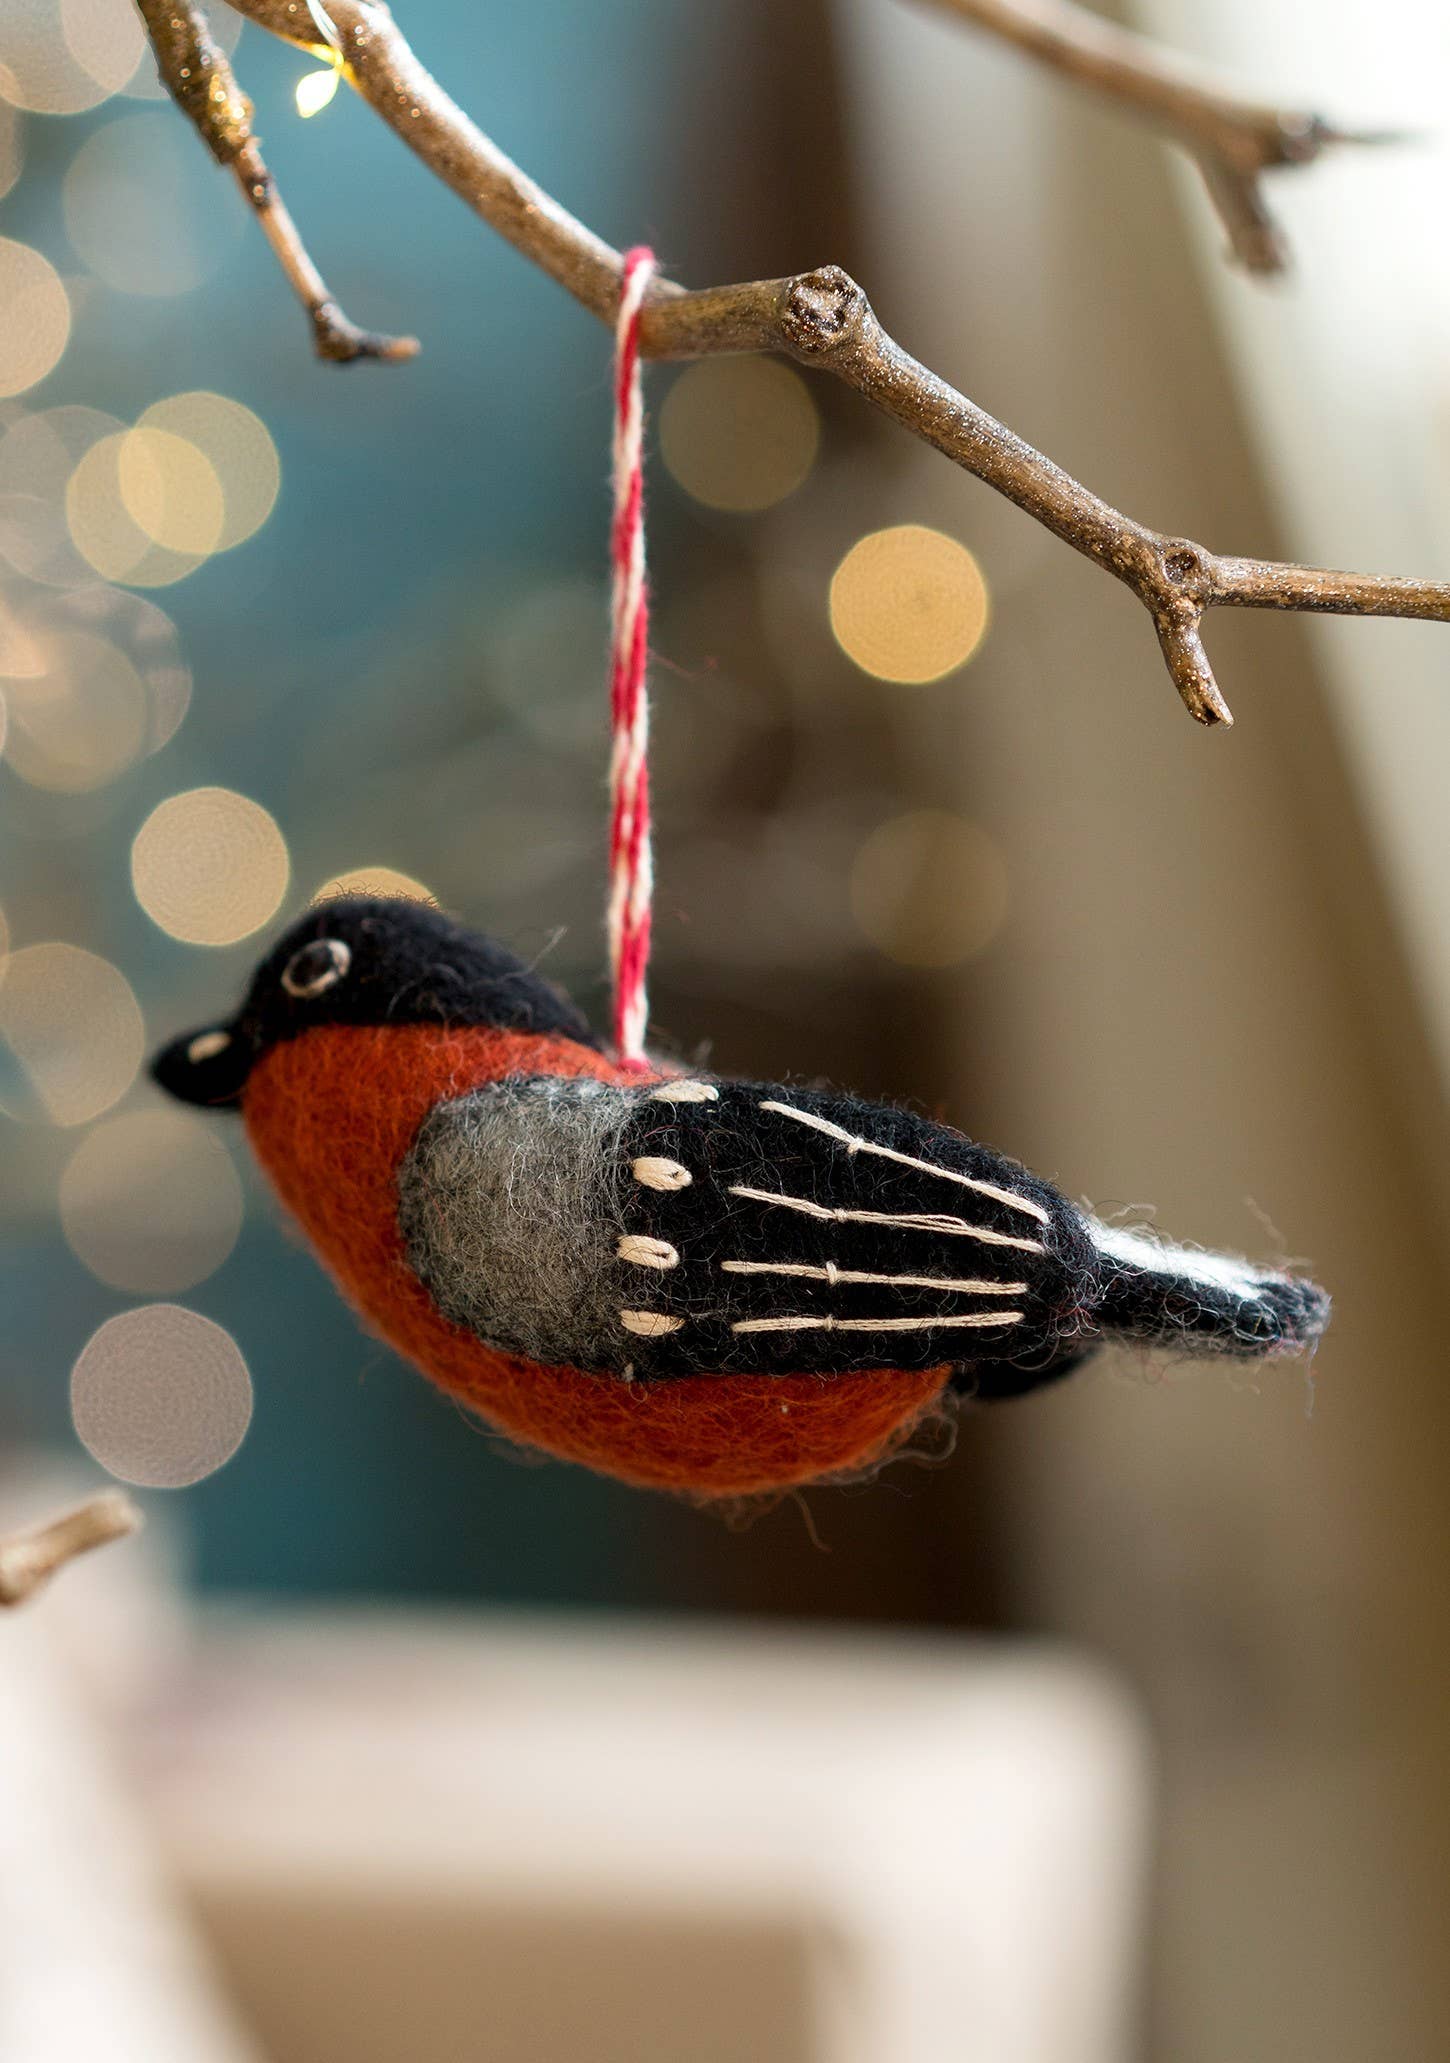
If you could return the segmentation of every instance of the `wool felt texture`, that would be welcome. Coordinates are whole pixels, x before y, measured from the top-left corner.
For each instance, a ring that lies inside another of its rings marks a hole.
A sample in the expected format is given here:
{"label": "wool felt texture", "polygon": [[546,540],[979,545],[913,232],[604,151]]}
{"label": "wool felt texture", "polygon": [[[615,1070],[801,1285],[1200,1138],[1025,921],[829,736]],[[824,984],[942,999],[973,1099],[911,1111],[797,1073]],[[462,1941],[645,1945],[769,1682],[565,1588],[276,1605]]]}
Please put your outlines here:
{"label": "wool felt texture", "polygon": [[428,1375],[515,1439],[628,1480],[711,1496],[743,1495],[870,1469],[898,1448],[948,1388],[990,1399],[1020,1394],[1070,1370],[1107,1336],[1168,1342],[1177,1350],[1261,1356],[1311,1345],[1327,1321],[1328,1299],[1313,1284],[1099,1223],[1018,1165],[921,1116],[823,1090],[630,1070],[600,1052],[570,1004],[509,954],[419,904],[348,898],[312,910],[264,961],[236,1018],[168,1046],[155,1063],[156,1077],[188,1102],[240,1105],[252,1145],[283,1201],[363,1319]]}
{"label": "wool felt texture", "polygon": [[445,1316],[492,1344],[546,1365],[576,1365],[622,1374],[634,1359],[635,1338],[621,1325],[620,1312],[637,1301],[626,1278],[641,1268],[618,1257],[631,1181],[621,1139],[635,1101],[627,1092],[595,1080],[523,1075],[433,1106],[397,1171],[398,1217],[408,1264]]}
{"label": "wool felt texture", "polygon": [[1235,1257],[1176,1246],[1141,1228],[1109,1227],[1088,1219],[1098,1257],[1097,1323],[1109,1334],[1184,1353],[1249,1358],[1314,1343],[1328,1322],[1328,1299],[1315,1283],[1257,1268]]}
{"label": "wool felt texture", "polygon": [[244,1114],[250,1142],[279,1195],[354,1306],[373,1329],[442,1386],[515,1440],[636,1484],[683,1490],[710,1497],[746,1495],[873,1467],[908,1436],[947,1382],[946,1368],[904,1372],[889,1368],[842,1378],[698,1375],[654,1386],[569,1367],[547,1367],[490,1345],[446,1317],[406,1261],[397,1210],[397,1169],[434,1104],[527,1067],[608,1080],[609,1062],[572,1042],[413,1026],[322,1028],[270,1051],[256,1064],[246,1090]]}
{"label": "wool felt texture", "polygon": [[[921,1369],[1004,1353],[1032,1366],[1089,1326],[1095,1253],[1080,1214],[1023,1170],[929,1120],[822,1091],[695,1079],[643,1088],[532,1078],[494,1086],[434,1107],[399,1172],[400,1217],[408,1260],[446,1314],[490,1340],[545,1362],[565,1361],[655,1381],[700,1371],[840,1375],[880,1365]],[[633,1175],[637,1163],[682,1169],[689,1181],[666,1189]]]}
{"label": "wool felt texture", "polygon": [[[217,1107],[239,1100],[252,1063],[261,1053],[326,1021],[330,1023],[484,1025],[526,1033],[557,1034],[597,1050],[597,1041],[587,1022],[570,1000],[503,947],[419,900],[349,896],[318,903],[290,928],[258,966],[241,1009],[230,1023],[173,1041],[154,1060],[151,1072],[160,1085],[184,1101]],[[346,973],[317,995],[297,994],[284,980],[293,962],[303,961],[302,976],[316,978],[307,958],[327,940],[341,944],[349,955]],[[200,1042],[221,1039],[198,1060],[191,1055]]]}

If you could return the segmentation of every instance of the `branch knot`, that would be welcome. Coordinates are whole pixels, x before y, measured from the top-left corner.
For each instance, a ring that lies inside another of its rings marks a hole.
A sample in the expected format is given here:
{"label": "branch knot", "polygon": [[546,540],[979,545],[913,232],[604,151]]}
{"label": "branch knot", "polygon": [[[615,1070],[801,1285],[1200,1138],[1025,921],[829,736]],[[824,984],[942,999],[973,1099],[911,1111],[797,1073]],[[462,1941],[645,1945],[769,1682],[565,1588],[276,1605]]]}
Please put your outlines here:
{"label": "branch knot", "polygon": [[794,277],[788,284],[781,320],[782,335],[789,349],[798,355],[815,358],[825,356],[858,332],[870,312],[868,299],[859,285],[838,265],[828,265]]}
{"label": "branch knot", "polygon": [[1155,540],[1150,555],[1157,563],[1153,571],[1169,597],[1200,611],[1212,600],[1215,584],[1211,556],[1192,540],[1180,538]]}

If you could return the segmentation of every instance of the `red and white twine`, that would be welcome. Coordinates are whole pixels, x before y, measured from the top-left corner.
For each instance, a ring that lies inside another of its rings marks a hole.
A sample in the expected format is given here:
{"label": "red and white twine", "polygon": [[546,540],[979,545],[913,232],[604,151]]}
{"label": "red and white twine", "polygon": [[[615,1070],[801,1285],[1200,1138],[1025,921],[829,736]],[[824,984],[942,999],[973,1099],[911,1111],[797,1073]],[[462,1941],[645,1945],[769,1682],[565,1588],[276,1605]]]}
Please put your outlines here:
{"label": "red and white twine", "polygon": [[646,1068],[644,1045],[648,1017],[647,978],[652,919],[653,871],[648,774],[649,711],[647,689],[648,595],[645,562],[643,486],[643,406],[639,356],[640,312],[657,263],[651,250],[641,245],[625,253],[616,334],[613,458],[611,705],[609,884],[607,923],[613,990],[613,1030],[618,1059],[630,1067]]}

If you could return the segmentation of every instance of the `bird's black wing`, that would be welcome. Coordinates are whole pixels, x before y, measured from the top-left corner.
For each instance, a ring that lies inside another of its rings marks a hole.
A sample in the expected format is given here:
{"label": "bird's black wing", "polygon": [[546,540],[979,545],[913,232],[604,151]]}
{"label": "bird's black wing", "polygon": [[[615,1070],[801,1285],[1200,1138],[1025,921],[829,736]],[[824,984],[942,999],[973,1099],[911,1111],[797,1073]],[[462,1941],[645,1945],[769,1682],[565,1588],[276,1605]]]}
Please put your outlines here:
{"label": "bird's black wing", "polygon": [[959,1133],[909,1112],[823,1091],[731,1082],[680,1082],[641,1094],[618,1140],[622,1327],[630,1333],[634,1373],[658,1379],[697,1371],[832,1374],[883,1368],[980,1370],[987,1391],[1028,1389],[1080,1356],[1094,1255],[1083,1218],[1048,1185]]}

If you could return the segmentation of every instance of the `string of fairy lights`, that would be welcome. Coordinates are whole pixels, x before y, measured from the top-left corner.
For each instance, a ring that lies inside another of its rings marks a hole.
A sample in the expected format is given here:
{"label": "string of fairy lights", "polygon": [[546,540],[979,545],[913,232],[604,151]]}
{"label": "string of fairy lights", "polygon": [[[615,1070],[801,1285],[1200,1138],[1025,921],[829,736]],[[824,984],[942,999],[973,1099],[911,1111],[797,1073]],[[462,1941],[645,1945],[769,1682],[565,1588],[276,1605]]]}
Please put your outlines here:
{"label": "string of fairy lights", "polygon": [[[0,12],[0,781],[41,797],[100,797],[167,749],[186,719],[194,682],[165,594],[264,531],[283,489],[283,461],[266,422],[238,399],[207,389],[158,394],[128,422],[65,389],[66,353],[100,289],[166,304],[198,288],[225,256],[225,236],[198,234],[189,212],[200,164],[194,139],[162,99],[131,0],[6,0]],[[130,1482],[173,1487],[200,1480],[235,1451],[251,1414],[251,1381],[241,1349],[224,1329],[174,1301],[224,1265],[243,1227],[243,1186],[216,1129],[155,1104],[141,1079],[149,1027],[123,970],[85,945],[36,934],[30,910],[0,889],[0,1130],[74,1136],[50,1188],[49,1208],[75,1260],[129,1304],[100,1325],[73,1366],[74,1430],[103,1466]],[[431,897],[423,881],[382,862],[299,881],[285,828],[256,800],[219,781],[180,788],[141,814],[130,836],[129,885],[144,916],[170,939],[205,952],[247,939],[306,896],[360,889]],[[828,886],[858,938],[900,966],[956,967],[987,948],[1005,921],[1009,887],[1002,855],[984,829],[947,809],[895,810],[853,833]],[[905,687],[943,680],[969,664],[989,628],[989,591],[973,554],[941,530],[907,522],[870,531],[843,553],[811,602],[840,652],[871,680]],[[654,439],[666,473],[697,506],[727,520],[764,518],[800,492],[822,463],[822,422],[806,381],[774,359],[704,361],[675,376],[659,407]],[[62,231],[43,248],[6,232],[2,204],[23,184],[32,123],[100,111],[58,178]],[[492,631],[501,670],[525,680],[564,619],[602,620],[600,595],[540,583]],[[317,116],[336,92],[337,67],[325,64],[295,81],[296,113]],[[774,883],[786,874],[764,838],[757,858]],[[241,24],[221,7],[214,26],[230,48]],[[534,698],[560,725],[578,728],[579,713]],[[224,235],[246,231],[240,207]]]}

